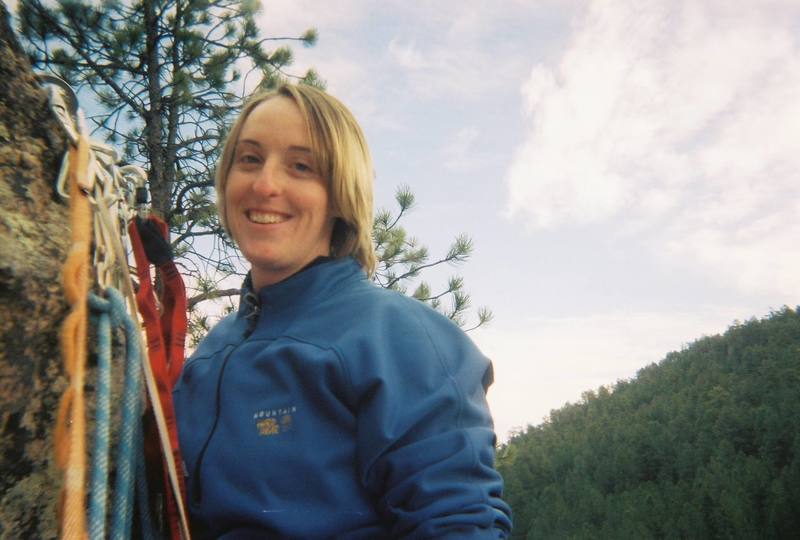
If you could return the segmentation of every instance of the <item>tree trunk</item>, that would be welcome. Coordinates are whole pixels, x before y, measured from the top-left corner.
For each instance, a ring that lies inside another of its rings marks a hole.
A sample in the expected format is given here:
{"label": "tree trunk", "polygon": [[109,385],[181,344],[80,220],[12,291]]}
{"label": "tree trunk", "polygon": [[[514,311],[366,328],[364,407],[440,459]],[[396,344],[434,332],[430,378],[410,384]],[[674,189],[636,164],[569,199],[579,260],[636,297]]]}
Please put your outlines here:
{"label": "tree trunk", "polygon": [[57,534],[56,505],[62,479],[54,464],[52,434],[60,397],[66,385],[59,348],[58,331],[66,312],[66,305],[61,287],[60,270],[69,246],[66,205],[55,200],[53,187],[66,141],[59,123],[50,112],[46,93],[38,85],[25,55],[12,31],[6,6],[0,1],[0,409],[2,425],[0,446],[0,538],[55,538]]}

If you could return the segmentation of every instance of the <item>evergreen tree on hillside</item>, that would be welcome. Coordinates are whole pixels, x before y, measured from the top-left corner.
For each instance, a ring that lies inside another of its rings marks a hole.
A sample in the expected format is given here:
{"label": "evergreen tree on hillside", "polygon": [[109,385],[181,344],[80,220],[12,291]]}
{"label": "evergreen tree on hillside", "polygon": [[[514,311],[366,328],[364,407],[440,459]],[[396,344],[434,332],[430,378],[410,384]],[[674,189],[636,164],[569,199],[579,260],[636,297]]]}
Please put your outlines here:
{"label": "evergreen tree on hillside", "polygon": [[800,313],[787,307],[766,318],[732,326],[725,335],[702,338],[681,352],[671,353],[661,362],[642,369],[632,381],[619,381],[612,389],[585,392],[581,401],[552,412],[548,421],[511,439],[499,452],[499,467],[506,481],[506,495],[515,513],[515,538],[795,538],[800,527],[800,390]]}

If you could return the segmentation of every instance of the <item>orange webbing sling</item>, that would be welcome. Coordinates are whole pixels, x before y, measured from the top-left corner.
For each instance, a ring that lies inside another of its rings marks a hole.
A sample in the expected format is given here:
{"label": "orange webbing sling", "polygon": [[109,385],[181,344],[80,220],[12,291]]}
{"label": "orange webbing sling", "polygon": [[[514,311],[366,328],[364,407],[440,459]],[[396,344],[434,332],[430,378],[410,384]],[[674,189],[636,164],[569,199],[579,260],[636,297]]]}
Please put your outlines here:
{"label": "orange webbing sling", "polygon": [[[171,255],[168,242],[168,229],[166,223],[151,215],[147,220],[137,219],[131,221],[128,227],[139,280],[139,289],[136,295],[137,304],[144,321],[150,363],[156,383],[168,434],[171,453],[176,464],[182,463],[179,448],[177,427],[171,392],[180,374],[184,358],[184,346],[187,327],[187,304],[184,284]],[[180,519],[177,505],[185,506],[186,494],[184,476],[179,470],[176,475],[177,487],[171,482],[166,455],[164,459],[164,477],[168,519],[173,540],[180,540]],[[155,265],[162,279],[163,290],[161,315],[159,314],[149,268],[151,263]]]}
{"label": "orange webbing sling", "polygon": [[91,214],[89,199],[79,186],[88,184],[89,142],[83,133],[78,139],[77,147],[71,146],[69,150],[69,216],[72,244],[62,271],[62,281],[67,301],[72,307],[61,328],[61,345],[64,365],[69,381],[61,400],[54,431],[55,462],[64,473],[64,479],[59,506],[59,517],[61,538],[69,540],[86,538],[85,478],[86,470],[84,385],[87,349],[87,331],[90,247],[92,236]]}

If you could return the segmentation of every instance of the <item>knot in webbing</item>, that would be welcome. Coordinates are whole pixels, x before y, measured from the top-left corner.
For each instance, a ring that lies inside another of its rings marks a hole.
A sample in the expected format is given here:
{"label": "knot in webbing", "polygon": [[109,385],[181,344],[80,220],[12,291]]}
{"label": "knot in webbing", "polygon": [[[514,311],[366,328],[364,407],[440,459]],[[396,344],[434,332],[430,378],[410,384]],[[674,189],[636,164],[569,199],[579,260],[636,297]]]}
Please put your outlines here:
{"label": "knot in webbing", "polygon": [[89,296],[89,307],[95,313],[95,318],[100,314],[108,314],[110,318],[110,323],[112,327],[121,327],[128,332],[136,330],[131,321],[131,330],[125,329],[125,323],[128,316],[124,298],[116,289],[108,288],[104,291],[108,297],[107,299],[92,293]]}
{"label": "knot in webbing", "polygon": [[142,246],[149,261],[156,266],[160,266],[172,261],[174,258],[171,245],[162,232],[163,225],[152,219],[146,219],[136,216],[135,223],[141,240]]}

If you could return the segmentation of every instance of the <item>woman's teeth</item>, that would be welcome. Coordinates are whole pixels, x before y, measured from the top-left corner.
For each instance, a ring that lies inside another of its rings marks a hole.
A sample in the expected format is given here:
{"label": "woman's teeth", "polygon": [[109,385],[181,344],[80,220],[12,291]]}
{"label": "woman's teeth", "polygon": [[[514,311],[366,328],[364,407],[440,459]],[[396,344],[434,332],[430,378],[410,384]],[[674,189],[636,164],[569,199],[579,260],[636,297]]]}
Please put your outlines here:
{"label": "woman's teeth", "polygon": [[282,222],[288,219],[286,216],[278,214],[270,213],[264,213],[249,211],[247,215],[250,220],[257,223],[266,224],[273,224]]}

